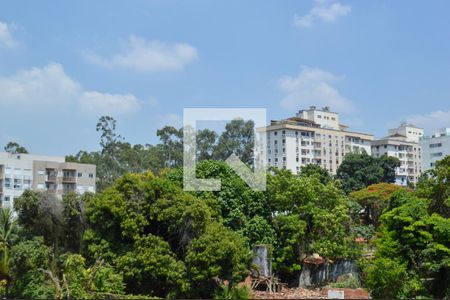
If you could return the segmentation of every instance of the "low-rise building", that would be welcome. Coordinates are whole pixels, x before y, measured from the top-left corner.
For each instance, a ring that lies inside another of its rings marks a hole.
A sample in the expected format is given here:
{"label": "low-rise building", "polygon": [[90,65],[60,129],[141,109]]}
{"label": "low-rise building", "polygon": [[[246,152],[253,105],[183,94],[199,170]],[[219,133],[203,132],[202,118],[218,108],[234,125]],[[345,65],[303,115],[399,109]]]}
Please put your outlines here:
{"label": "low-rise building", "polygon": [[410,124],[402,124],[400,127],[389,130],[390,135],[381,139],[376,140],[372,142],[372,156],[377,157],[384,155],[398,158],[400,161],[400,166],[396,170],[396,184],[404,186],[408,185],[410,183],[416,184],[422,171],[422,154],[421,147],[419,143],[419,137],[423,136],[423,129],[414,126]]}
{"label": "low-rise building", "polygon": [[445,156],[450,155],[450,128],[443,128],[436,133],[429,137],[423,137],[420,142],[422,149],[422,171],[424,172],[433,168],[438,160],[442,160]]}
{"label": "low-rise building", "polygon": [[20,196],[27,189],[46,192],[50,193],[61,199],[64,194],[74,191],[81,194],[85,192],[95,192],[96,169],[96,165],[65,162],[65,157],[59,157],[25,154],[13,154],[5,152],[0,152],[0,199],[2,207],[13,207],[14,199]]}
{"label": "low-rise building", "polygon": [[299,172],[301,167],[312,163],[320,166],[327,170],[332,174],[336,174],[337,169],[342,162],[347,153],[366,151],[369,155],[371,152],[371,143],[374,135],[349,131],[347,126],[340,124],[339,114],[331,111],[329,107],[325,107],[320,109],[313,106],[306,110],[301,110],[293,117],[282,120],[273,120],[268,127],[258,129],[259,132],[266,135],[266,155],[267,165],[277,167],[281,169],[288,169],[295,173]]}

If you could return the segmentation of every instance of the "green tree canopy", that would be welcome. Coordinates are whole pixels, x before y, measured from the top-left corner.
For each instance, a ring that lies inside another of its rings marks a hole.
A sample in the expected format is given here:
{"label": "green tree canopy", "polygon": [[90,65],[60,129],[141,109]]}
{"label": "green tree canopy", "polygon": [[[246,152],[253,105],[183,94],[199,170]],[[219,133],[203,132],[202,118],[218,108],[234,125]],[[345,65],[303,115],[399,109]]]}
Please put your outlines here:
{"label": "green tree canopy", "polygon": [[370,224],[378,227],[379,223],[379,219],[383,211],[388,205],[391,198],[394,193],[405,188],[394,184],[386,183],[380,183],[371,185],[366,188],[350,193],[350,198],[356,201],[363,207],[364,211],[364,222],[366,226]]}
{"label": "green tree canopy", "polygon": [[299,173],[301,177],[306,177],[317,176],[322,184],[326,184],[332,180],[332,177],[327,170],[316,164],[308,164],[306,165],[301,167],[300,172],[301,173]]}
{"label": "green tree canopy", "polygon": [[429,214],[430,200],[418,198],[410,193],[402,192],[392,197],[391,204],[381,217],[382,229],[376,242],[377,248],[375,255],[375,260],[371,261],[365,271],[367,278],[366,283],[375,298],[402,298],[425,297],[442,298],[450,292],[450,220],[436,213]]}
{"label": "green tree canopy", "polygon": [[274,252],[275,262],[275,267],[281,274],[285,278],[301,267],[302,259],[316,252],[325,258],[345,257],[351,255],[351,237],[348,230],[350,224],[348,199],[334,182],[330,182],[326,185],[322,184],[317,176],[307,177],[296,176],[287,170],[279,170],[268,177],[268,193],[269,201],[275,205],[274,217],[273,221],[279,240]]}
{"label": "green tree canopy", "polygon": [[248,271],[251,257],[249,249],[246,247],[245,242],[238,234],[218,223],[212,223],[207,228],[206,232],[193,241],[189,247],[185,260],[189,277],[192,285],[192,296],[197,297],[210,297],[218,287],[218,282],[225,280],[229,281],[231,286],[243,280],[249,273]]}
{"label": "green tree canopy", "polygon": [[5,151],[14,154],[27,154],[29,153],[27,149],[16,142],[12,141],[9,141],[4,148]]}
{"label": "green tree canopy", "polygon": [[370,156],[365,151],[362,153],[353,153],[347,154],[337,171],[337,178],[341,180],[343,189],[347,193],[365,188],[370,185],[383,182],[387,183],[391,183],[395,182],[395,169],[400,166],[400,162],[397,158],[384,156],[377,158]]}

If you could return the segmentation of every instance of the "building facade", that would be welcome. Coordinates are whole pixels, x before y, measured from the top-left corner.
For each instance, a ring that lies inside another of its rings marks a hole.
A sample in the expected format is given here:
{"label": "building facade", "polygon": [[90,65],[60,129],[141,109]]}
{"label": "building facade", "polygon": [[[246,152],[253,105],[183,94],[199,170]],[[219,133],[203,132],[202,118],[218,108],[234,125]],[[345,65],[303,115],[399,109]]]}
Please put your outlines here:
{"label": "building facade", "polygon": [[347,131],[347,126],[340,124],[339,118],[339,114],[331,111],[329,107],[325,107],[320,109],[313,106],[306,110],[300,110],[295,117],[277,121],[271,121],[270,125],[264,128],[257,129],[260,133],[265,135],[267,144],[265,148],[267,165],[290,170],[294,173],[298,173],[301,167],[312,163],[320,166],[327,170],[332,174],[336,174],[337,169],[342,162],[347,153],[366,151],[369,155],[371,152],[371,143],[374,135]]}
{"label": "building facade", "polygon": [[396,184],[404,186],[408,185],[410,183],[416,184],[422,171],[422,152],[419,140],[423,135],[423,129],[414,126],[414,125],[402,123],[398,128],[388,130],[390,135],[381,139],[372,142],[372,155],[375,157],[380,157],[383,155],[399,158],[401,166],[396,169]]}
{"label": "building facade", "polygon": [[389,135],[394,135],[396,134],[404,136],[408,141],[419,142],[420,139],[423,138],[424,134],[424,130],[421,128],[417,127],[414,125],[406,123],[400,123],[402,124],[398,127],[393,129],[389,129],[388,131]]}
{"label": "building facade", "polygon": [[430,137],[423,137],[420,142],[422,149],[422,171],[424,172],[433,168],[438,160],[442,160],[445,156],[450,155],[450,128],[443,128],[438,132],[434,134]]}
{"label": "building facade", "polygon": [[66,163],[64,157],[56,157],[25,154],[13,154],[5,152],[0,152],[0,199],[2,207],[7,207],[12,208],[14,199],[20,196],[25,190],[29,189],[37,191],[47,192],[61,199],[64,194],[74,191],[81,194],[85,192],[95,192],[96,166],[90,164]]}

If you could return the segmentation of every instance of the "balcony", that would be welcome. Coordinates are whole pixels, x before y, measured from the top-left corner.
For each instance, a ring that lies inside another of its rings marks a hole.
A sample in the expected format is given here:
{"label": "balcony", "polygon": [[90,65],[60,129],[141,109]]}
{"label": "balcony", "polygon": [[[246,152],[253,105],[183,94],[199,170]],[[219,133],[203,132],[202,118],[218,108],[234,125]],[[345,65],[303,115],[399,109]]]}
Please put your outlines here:
{"label": "balcony", "polygon": [[62,193],[65,194],[72,192],[75,192],[76,190],[76,184],[72,183],[63,183],[62,188]]}
{"label": "balcony", "polygon": [[53,169],[46,169],[46,174],[45,181],[50,182],[55,182],[57,177],[57,172]]}
{"label": "balcony", "polygon": [[62,181],[68,183],[75,183],[76,181],[76,170],[69,169],[65,169],[64,168],[63,173]]}
{"label": "balcony", "polygon": [[63,176],[62,180],[63,182],[72,183],[76,183],[76,177],[74,176]]}

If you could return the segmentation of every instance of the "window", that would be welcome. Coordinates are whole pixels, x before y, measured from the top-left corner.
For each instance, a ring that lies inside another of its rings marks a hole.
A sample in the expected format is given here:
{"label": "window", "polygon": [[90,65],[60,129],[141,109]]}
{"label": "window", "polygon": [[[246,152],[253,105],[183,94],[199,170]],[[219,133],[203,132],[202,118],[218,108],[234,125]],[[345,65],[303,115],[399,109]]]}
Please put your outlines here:
{"label": "window", "polygon": [[80,172],[78,172],[77,176],[80,177],[82,177],[82,173]]}
{"label": "window", "polygon": [[5,196],[4,200],[5,202],[9,202],[10,200],[10,196]]}
{"label": "window", "polygon": [[434,143],[436,144],[431,144],[430,143],[429,148],[433,148],[442,147],[442,143]]}
{"label": "window", "polygon": [[89,178],[93,178],[94,177],[93,173],[89,173]]}

